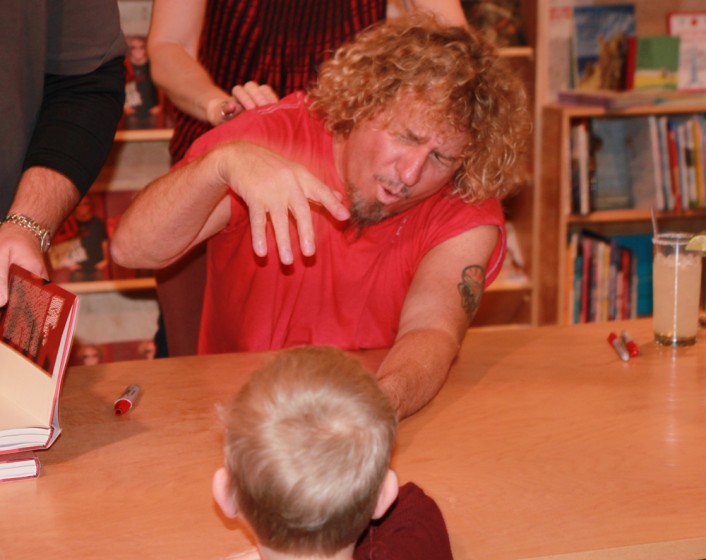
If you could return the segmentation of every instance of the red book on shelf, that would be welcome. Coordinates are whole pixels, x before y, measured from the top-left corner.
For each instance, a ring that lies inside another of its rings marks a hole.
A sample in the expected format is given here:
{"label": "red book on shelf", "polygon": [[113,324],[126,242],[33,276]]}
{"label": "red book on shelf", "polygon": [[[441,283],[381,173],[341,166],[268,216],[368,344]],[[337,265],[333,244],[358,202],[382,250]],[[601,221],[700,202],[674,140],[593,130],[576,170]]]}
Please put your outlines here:
{"label": "red book on shelf", "polygon": [[581,292],[580,315],[580,323],[586,323],[590,321],[591,297],[592,272],[593,268],[592,243],[591,239],[586,237],[582,237],[580,241],[582,249],[583,258],[582,263]]}
{"label": "red book on shelf", "polygon": [[634,83],[637,55],[637,40],[635,36],[631,36],[627,38],[626,45],[625,80],[624,87],[625,85],[625,90],[632,90],[634,87]]}

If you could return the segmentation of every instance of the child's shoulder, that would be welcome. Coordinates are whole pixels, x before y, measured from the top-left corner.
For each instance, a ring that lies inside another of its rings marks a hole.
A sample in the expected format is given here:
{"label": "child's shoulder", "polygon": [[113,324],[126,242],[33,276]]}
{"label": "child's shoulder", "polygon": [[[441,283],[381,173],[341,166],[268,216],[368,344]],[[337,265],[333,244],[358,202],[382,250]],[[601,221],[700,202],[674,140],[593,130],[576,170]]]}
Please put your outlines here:
{"label": "child's shoulder", "polygon": [[444,519],[438,504],[417,485],[410,482],[400,487],[397,500],[383,518],[372,522],[357,544],[354,556],[355,560],[426,560],[433,558],[440,560],[452,560],[449,537]]}

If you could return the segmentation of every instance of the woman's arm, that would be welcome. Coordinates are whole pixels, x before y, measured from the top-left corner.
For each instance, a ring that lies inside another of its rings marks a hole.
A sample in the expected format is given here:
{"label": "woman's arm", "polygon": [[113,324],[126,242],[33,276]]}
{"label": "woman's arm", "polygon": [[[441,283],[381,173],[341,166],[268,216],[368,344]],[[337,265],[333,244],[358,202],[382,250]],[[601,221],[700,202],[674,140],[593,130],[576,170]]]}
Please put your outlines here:
{"label": "woman's arm", "polygon": [[232,95],[216,85],[211,77],[198,60],[198,48],[205,17],[206,0],[154,0],[148,43],[148,53],[153,81],[162,88],[173,103],[183,112],[215,126],[231,118],[244,109],[248,109],[278,101],[276,94],[266,85],[260,86],[252,82],[242,85],[234,85]]}
{"label": "woman's arm", "polygon": [[464,26],[468,25],[461,4],[459,0],[406,0],[405,5],[409,11],[418,10],[429,12],[435,15],[441,21],[451,25],[460,26]]}
{"label": "woman's arm", "polygon": [[223,103],[232,101],[232,97],[214,83],[212,79],[197,59],[199,41],[204,21],[207,0],[154,0],[148,40],[148,53],[153,81],[162,88],[173,103],[182,111],[200,120],[209,122],[214,126],[222,122],[221,107]]}

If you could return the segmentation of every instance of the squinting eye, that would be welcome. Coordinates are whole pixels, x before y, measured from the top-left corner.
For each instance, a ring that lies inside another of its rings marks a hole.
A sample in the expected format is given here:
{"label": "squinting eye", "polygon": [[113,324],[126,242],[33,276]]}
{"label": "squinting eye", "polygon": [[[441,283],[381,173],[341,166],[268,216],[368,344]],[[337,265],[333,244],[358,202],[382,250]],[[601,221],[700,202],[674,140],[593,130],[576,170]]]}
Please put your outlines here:
{"label": "squinting eye", "polygon": [[437,153],[433,153],[433,157],[441,164],[447,167],[451,167],[455,161],[452,159]]}

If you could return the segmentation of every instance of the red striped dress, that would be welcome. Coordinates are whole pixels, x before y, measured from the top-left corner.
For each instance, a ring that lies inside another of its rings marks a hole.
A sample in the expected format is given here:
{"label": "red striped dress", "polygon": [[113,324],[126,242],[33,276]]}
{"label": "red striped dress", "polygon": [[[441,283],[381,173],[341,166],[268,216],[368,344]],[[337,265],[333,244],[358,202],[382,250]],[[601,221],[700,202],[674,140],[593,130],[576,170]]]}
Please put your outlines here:
{"label": "red striped dress", "polygon": [[[331,51],[366,27],[384,18],[386,9],[386,0],[208,0],[198,58],[218,86],[228,92],[235,85],[251,80],[269,84],[281,97],[294,91],[304,89],[314,77],[319,63],[327,58]],[[175,129],[170,148],[173,161],[179,161],[193,141],[211,127],[175,109]]]}

